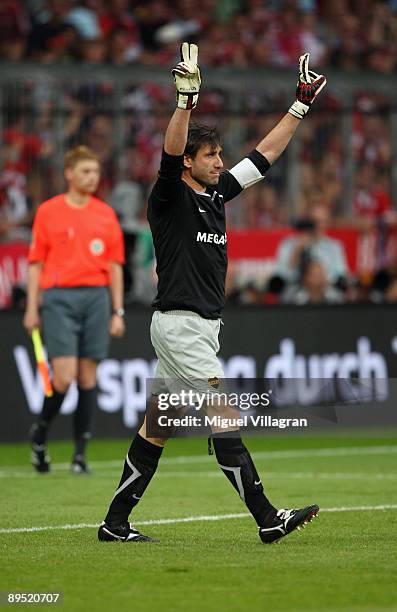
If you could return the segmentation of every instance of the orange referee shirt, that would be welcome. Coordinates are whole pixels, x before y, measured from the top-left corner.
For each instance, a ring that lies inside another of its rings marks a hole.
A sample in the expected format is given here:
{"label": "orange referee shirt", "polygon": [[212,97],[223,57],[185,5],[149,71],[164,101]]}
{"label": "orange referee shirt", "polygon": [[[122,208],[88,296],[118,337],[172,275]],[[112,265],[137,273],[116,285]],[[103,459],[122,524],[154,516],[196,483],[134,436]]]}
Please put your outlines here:
{"label": "orange referee shirt", "polygon": [[111,262],[124,264],[124,245],[122,232],[114,211],[108,204],[92,196],[83,207],[75,207],[67,203],[64,193],[41,204],[37,211],[33,227],[33,236],[28,258],[30,263],[42,261],[43,267],[40,279],[40,288],[45,289],[53,287],[94,286],[109,285],[109,268]]}

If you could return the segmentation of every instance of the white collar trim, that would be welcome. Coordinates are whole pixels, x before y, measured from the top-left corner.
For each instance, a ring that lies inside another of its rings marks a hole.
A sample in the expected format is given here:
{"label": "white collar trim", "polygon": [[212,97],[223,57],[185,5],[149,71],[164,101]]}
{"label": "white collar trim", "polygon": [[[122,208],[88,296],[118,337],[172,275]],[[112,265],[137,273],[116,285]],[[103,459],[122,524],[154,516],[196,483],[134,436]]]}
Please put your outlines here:
{"label": "white collar trim", "polygon": [[193,190],[196,194],[201,195],[208,197],[212,198],[211,197],[211,195],[205,192],[198,191],[194,189]]}

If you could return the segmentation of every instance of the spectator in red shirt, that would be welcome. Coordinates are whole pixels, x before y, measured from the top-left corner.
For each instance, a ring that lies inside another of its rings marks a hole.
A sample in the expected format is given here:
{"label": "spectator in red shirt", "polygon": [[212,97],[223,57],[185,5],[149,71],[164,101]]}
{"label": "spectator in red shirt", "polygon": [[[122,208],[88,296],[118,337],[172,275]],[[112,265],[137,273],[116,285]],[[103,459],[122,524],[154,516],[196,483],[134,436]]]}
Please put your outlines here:
{"label": "spectator in red shirt", "polygon": [[121,29],[127,37],[129,53],[133,55],[135,51],[138,55],[140,51],[140,38],[138,26],[133,14],[129,10],[129,0],[110,0],[107,4],[107,10],[100,17],[100,24],[103,36],[107,39],[114,33]]}
{"label": "spectator in red shirt", "polygon": [[356,178],[356,189],[354,197],[354,212],[356,217],[365,217],[369,218],[375,222],[386,218],[388,212],[391,208],[391,199],[389,195],[378,181],[374,165],[364,162],[358,170]]}

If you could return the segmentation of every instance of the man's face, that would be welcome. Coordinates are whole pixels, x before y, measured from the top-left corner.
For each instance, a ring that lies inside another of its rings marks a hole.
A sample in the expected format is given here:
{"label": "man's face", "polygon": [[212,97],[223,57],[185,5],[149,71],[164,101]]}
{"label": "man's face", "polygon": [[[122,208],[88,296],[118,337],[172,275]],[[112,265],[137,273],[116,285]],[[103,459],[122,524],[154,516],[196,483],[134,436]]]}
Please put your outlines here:
{"label": "man's face", "polygon": [[69,187],[83,194],[93,194],[97,189],[100,178],[100,166],[98,162],[94,160],[80,160],[72,167],[66,168],[65,175],[69,185]]}
{"label": "man's face", "polygon": [[192,178],[205,187],[217,184],[223,167],[223,163],[221,157],[222,150],[220,146],[203,145],[198,151],[195,157],[185,156],[184,160],[184,164],[189,170]]}

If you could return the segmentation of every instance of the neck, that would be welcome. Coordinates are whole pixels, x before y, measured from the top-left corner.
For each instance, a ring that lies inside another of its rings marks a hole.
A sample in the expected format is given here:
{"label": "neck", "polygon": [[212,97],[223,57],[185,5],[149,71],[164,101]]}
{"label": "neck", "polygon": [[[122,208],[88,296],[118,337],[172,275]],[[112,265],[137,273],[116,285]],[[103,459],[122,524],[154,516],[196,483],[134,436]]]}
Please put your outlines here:
{"label": "neck", "polygon": [[205,192],[206,188],[206,187],[202,185],[193,178],[189,172],[185,170],[182,174],[182,179],[193,189],[197,191],[204,192]]}
{"label": "neck", "polygon": [[83,193],[75,190],[74,189],[70,189],[66,194],[66,199],[67,203],[73,206],[81,207],[86,205],[87,204],[90,197],[90,194]]}

